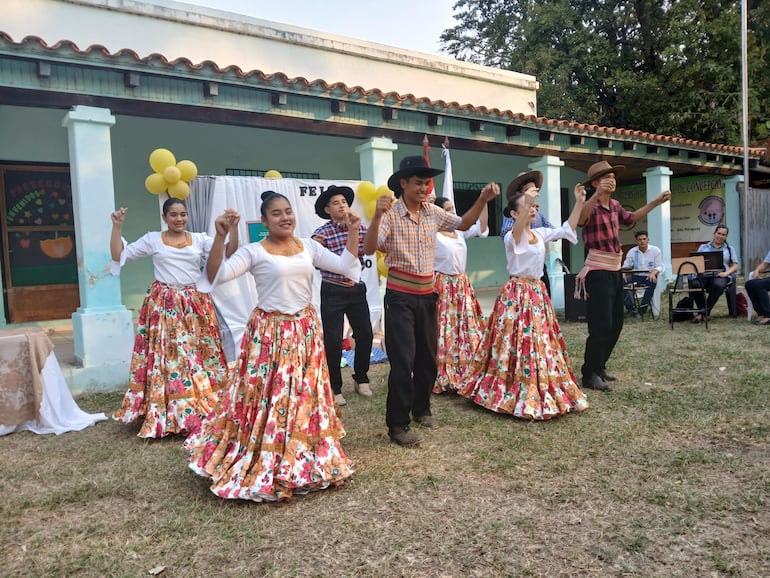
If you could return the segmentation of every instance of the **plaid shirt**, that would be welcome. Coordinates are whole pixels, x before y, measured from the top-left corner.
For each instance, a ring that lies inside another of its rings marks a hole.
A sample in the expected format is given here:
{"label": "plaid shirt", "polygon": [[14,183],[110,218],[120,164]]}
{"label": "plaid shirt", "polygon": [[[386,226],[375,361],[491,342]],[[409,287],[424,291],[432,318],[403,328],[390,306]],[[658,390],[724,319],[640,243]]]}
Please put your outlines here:
{"label": "plaid shirt", "polygon": [[[311,237],[336,254],[342,254],[346,247],[348,236],[348,229],[346,225],[338,223],[334,220],[330,220],[314,231]],[[323,280],[349,285],[360,281],[357,279],[352,280],[342,275],[321,269],[320,271]],[[368,228],[362,224],[359,231],[359,241],[358,252],[359,260],[364,268],[364,239]]]}
{"label": "plaid shirt", "polygon": [[606,208],[597,202],[587,222],[582,228],[582,238],[586,250],[593,249],[618,254],[622,253],[622,245],[619,238],[620,225],[630,225],[634,224],[633,212],[625,210],[617,200],[610,198],[610,207]]}
{"label": "plaid shirt", "polygon": [[462,221],[461,217],[449,213],[430,203],[422,203],[419,212],[419,217],[416,221],[400,198],[398,199],[387,213],[383,215],[378,232],[378,250],[386,253],[385,264],[391,268],[418,275],[433,275],[436,237],[438,231],[455,231]]}

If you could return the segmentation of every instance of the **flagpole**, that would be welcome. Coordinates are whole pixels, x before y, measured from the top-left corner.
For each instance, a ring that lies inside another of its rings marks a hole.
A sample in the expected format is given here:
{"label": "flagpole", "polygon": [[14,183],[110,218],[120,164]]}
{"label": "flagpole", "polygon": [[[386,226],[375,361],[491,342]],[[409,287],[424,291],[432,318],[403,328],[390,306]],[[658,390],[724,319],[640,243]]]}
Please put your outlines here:
{"label": "flagpole", "polygon": [[[429,157],[428,152],[430,148],[429,142],[427,134],[425,134],[422,142],[423,146],[423,156],[427,164],[430,168],[430,161]],[[427,196],[435,195],[434,179],[430,179],[430,189]],[[431,202],[429,198],[430,203]]]}
{"label": "flagpole", "polygon": [[451,160],[449,150],[449,140],[446,136],[444,142],[442,145],[442,153],[445,158],[445,169],[442,196],[450,200],[456,211],[457,211],[456,203],[455,202],[453,188],[454,190]]}
{"label": "flagpole", "polygon": [[[742,87],[742,115],[743,159],[743,174],[744,178],[742,193],[739,197],[741,210],[741,237],[742,253],[745,258],[748,246],[746,217],[745,213],[747,209],[746,205],[750,183],[749,170],[749,131],[748,108],[748,67],[747,44],[747,28],[748,10],[746,0],[741,0],[741,37]],[[742,259],[744,272],[748,271],[748,259]]]}

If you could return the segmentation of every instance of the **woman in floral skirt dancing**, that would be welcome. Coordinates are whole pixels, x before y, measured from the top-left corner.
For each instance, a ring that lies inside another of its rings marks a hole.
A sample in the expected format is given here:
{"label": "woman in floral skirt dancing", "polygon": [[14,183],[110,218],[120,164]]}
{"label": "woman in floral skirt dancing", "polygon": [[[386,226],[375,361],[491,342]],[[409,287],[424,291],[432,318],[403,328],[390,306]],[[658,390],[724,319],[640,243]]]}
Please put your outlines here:
{"label": "woman in floral skirt dancing", "polygon": [[249,271],[255,278],[258,300],[243,337],[240,357],[233,372],[229,389],[216,413],[205,420],[199,433],[190,436],[185,443],[190,455],[189,467],[196,473],[211,480],[210,491],[222,498],[261,501],[286,500],[293,495],[340,485],[352,475],[353,471],[340,443],[345,431],[335,405],[326,360],[320,320],[312,303],[312,282],[315,268],[334,271],[358,281],[361,273],[358,250],[360,218],[350,211],[347,223],[350,233],[345,252],[338,256],[311,239],[300,239],[294,236],[295,216],[287,197],[268,190],[262,195],[261,214],[269,233],[265,240],[242,247],[222,265],[222,246],[228,220],[223,216],[216,221],[217,233],[208,263],[209,278],[215,283],[232,279]]}
{"label": "woman in floral skirt dancing", "polygon": [[[225,384],[227,364],[221,342],[221,334],[210,296],[204,289],[210,284],[201,268],[214,240],[204,233],[187,232],[188,215],[183,201],[171,198],[163,204],[162,213],[168,230],[147,233],[133,243],[128,243],[120,236],[127,209],[122,208],[112,213],[111,272],[117,276],[125,263],[144,257],[152,257],[155,280],[150,286],[139,314],[138,325],[130,367],[128,390],[123,398],[122,407],[113,414],[113,418],[124,423],[142,422],[138,437],[158,438],[173,434],[188,434],[196,430],[204,417],[216,407],[217,396]],[[237,212],[227,211],[232,226],[227,252],[234,252],[238,245]]]}
{"label": "woman in floral skirt dancing", "polygon": [[550,299],[541,279],[545,255],[545,243],[558,239],[567,239],[575,245],[577,241],[575,229],[585,198],[585,187],[577,184],[574,191],[575,205],[568,220],[559,229],[529,228],[537,214],[538,189],[535,182],[518,183],[521,189],[510,196],[505,213],[517,220],[504,239],[510,278],[502,288],[495,302],[481,343],[469,368],[465,386],[457,392],[489,410],[531,420],[545,420],[573,411],[582,411],[588,407],[588,402],[579,387],[570,363],[564,340]]}
{"label": "woman in floral skirt dancing", "polygon": [[[485,324],[483,312],[466,273],[467,253],[466,239],[474,237],[486,237],[489,231],[487,206],[484,208],[478,221],[466,231],[437,232],[434,268],[436,272],[435,281],[435,289],[437,296],[438,336],[437,359],[437,376],[432,392],[438,394],[448,391],[454,391],[463,383],[461,380],[481,339]],[[455,211],[452,201],[445,197],[437,197],[434,204],[455,215]]]}

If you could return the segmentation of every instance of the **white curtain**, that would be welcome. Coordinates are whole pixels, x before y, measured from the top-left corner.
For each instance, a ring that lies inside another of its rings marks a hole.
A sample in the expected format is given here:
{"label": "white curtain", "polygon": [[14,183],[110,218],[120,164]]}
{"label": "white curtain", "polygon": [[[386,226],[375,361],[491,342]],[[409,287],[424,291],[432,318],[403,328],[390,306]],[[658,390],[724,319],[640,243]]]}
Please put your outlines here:
{"label": "white curtain", "polygon": [[[360,181],[285,179],[271,179],[255,177],[216,176],[214,182],[208,223],[205,229],[214,236],[214,220],[228,208],[236,209],[240,214],[239,236],[241,244],[249,243],[249,223],[260,222],[261,193],[271,190],[287,196],[296,215],[296,235],[303,238],[309,238],[315,229],[326,222],[315,214],[315,201],[322,190],[332,185],[349,186],[356,191]],[[227,352],[229,360],[237,358],[246,323],[257,302],[257,295],[253,278],[249,275],[243,275],[237,279],[217,286],[211,294],[214,302],[233,338],[235,345],[235,353]],[[368,266],[364,268],[363,279],[367,287],[367,296],[372,324],[376,326],[379,322],[382,314],[382,304],[375,258],[371,256],[364,259]],[[320,274],[316,273],[314,284],[314,306],[320,308]],[[356,198],[352,209],[364,218],[363,207]],[[194,186],[191,190],[191,197],[196,193]]]}

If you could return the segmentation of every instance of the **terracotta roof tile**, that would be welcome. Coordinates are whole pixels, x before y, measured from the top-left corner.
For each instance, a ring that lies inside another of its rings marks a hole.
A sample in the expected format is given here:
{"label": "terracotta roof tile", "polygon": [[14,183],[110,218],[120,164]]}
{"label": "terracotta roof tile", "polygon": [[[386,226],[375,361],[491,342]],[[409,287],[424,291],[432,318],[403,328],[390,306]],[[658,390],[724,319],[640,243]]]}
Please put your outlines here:
{"label": "terracotta roof tile", "polygon": [[[229,65],[223,68],[213,61],[206,60],[196,64],[183,56],[170,61],[163,54],[153,53],[143,57],[131,49],[125,48],[112,53],[103,45],[93,44],[82,50],[71,40],[62,40],[50,46],[38,36],[27,36],[17,43],[5,32],[0,32],[0,40],[9,45],[28,49],[34,46],[45,52],[68,52],[85,60],[94,55],[113,60],[125,59],[154,68],[185,68],[191,71],[208,71],[221,76],[232,75],[240,79],[256,78],[265,83],[293,87],[312,92],[343,96],[349,99],[360,99],[370,102],[381,102],[385,105],[404,104],[419,108],[455,114],[481,115],[545,130],[559,129],[567,134],[596,133],[591,136],[605,136],[632,137],[658,143],[686,145],[733,155],[743,155],[742,147],[700,141],[667,135],[662,135],[631,129],[602,126],[559,119],[553,119],[471,104],[462,105],[456,101],[432,100],[426,97],[418,97],[411,93],[401,94],[391,91],[385,92],[378,88],[367,89],[360,86],[348,86],[342,82],[329,83],[322,79],[309,80],[303,77],[290,77],[281,72],[267,74],[259,70],[243,71],[239,66]],[[753,157],[767,157],[767,148],[756,147],[748,150]]]}

